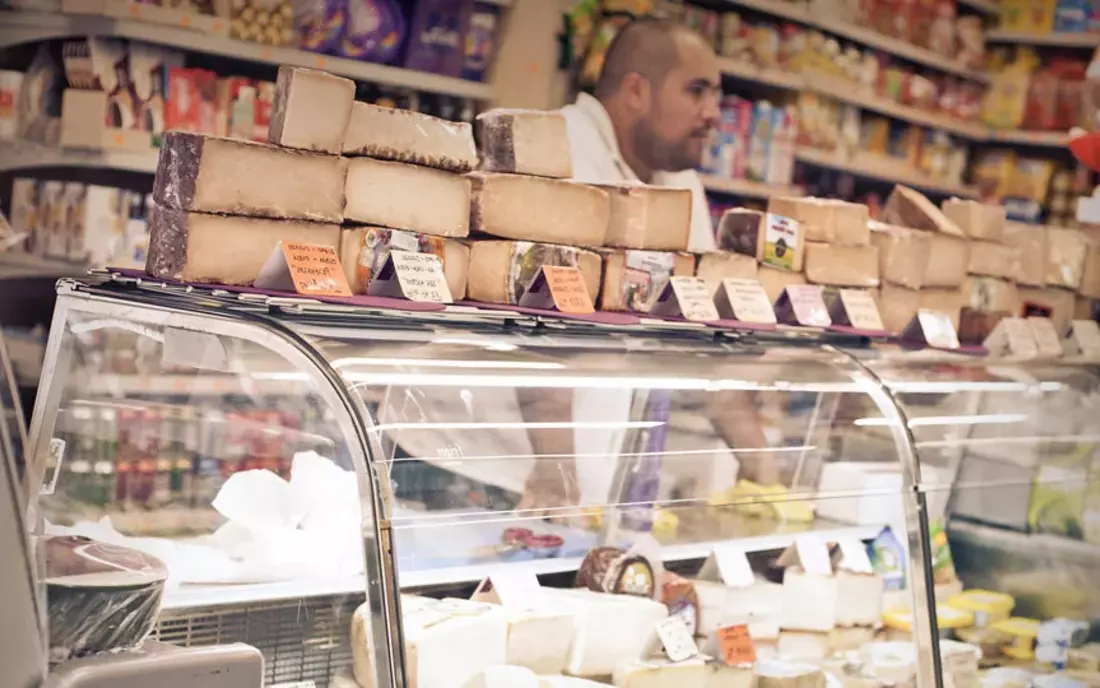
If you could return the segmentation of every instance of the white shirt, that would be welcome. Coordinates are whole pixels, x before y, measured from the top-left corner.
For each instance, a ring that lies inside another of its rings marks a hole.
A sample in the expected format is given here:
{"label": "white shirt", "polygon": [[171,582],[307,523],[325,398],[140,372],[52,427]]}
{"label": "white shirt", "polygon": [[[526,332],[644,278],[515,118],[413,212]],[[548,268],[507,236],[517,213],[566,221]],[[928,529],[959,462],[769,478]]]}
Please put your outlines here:
{"label": "white shirt", "polygon": [[[560,110],[566,120],[575,180],[588,183],[609,183],[641,180],[622,158],[612,123],[606,110],[600,101],[589,94],[581,93],[576,102]],[[715,251],[716,245],[706,194],[698,175],[693,169],[676,172],[656,171],[651,184],[658,186],[686,189],[692,191],[692,212],[689,250],[696,252]]]}

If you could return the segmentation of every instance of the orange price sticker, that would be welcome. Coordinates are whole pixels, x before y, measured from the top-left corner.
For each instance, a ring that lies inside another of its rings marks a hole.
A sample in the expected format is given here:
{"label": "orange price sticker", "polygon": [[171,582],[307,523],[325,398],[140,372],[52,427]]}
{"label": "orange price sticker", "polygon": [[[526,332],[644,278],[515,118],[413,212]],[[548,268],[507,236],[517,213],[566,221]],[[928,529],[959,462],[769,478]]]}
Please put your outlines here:
{"label": "orange price sticker", "polygon": [[180,25],[185,28],[189,28],[191,25],[191,17],[185,14],[180,17]]}
{"label": "orange price sticker", "polygon": [[324,69],[327,64],[327,59],[323,56],[315,56],[315,65],[317,69]]}
{"label": "orange price sticker", "polygon": [[120,133],[114,133],[111,138],[112,144],[116,146],[122,146],[124,142],[124,136]]}
{"label": "orange price sticker", "polygon": [[128,14],[132,17],[138,18],[142,12],[138,3],[130,3],[128,7]]}
{"label": "orange price sticker", "polygon": [[720,652],[723,660],[728,665],[733,666],[753,663],[756,659],[755,646],[749,633],[748,626],[744,624],[740,624],[720,628],[717,633]]}
{"label": "orange price sticker", "polygon": [[214,20],[212,27],[212,31],[215,33],[221,33],[223,30],[223,23],[219,20]]}
{"label": "orange price sticker", "polygon": [[579,269],[575,267],[552,266],[544,265],[542,269],[553,300],[558,310],[567,313],[587,314],[594,312],[594,307],[581,273]]}
{"label": "orange price sticker", "polygon": [[338,255],[333,247],[301,243],[283,242],[282,248],[295,289],[299,294],[322,296],[351,296],[351,291]]}

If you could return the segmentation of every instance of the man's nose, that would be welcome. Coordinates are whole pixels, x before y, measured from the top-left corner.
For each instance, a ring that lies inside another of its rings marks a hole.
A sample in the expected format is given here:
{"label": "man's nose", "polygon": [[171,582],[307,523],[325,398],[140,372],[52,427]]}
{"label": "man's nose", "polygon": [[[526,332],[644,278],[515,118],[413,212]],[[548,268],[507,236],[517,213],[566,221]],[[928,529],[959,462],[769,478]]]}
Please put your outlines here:
{"label": "man's nose", "polygon": [[704,99],[703,111],[702,115],[706,125],[712,127],[716,125],[719,119],[720,114],[719,101],[719,94],[714,94]]}

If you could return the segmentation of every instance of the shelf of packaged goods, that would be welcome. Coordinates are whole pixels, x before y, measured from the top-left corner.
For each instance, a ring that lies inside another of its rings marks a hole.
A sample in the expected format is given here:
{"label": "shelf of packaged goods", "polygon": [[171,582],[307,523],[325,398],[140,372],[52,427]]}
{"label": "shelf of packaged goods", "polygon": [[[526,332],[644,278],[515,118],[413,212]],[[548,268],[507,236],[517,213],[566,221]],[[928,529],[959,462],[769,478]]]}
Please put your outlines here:
{"label": "shelf of packaged goods", "polygon": [[784,0],[726,0],[731,5],[736,6],[783,18],[816,28],[839,37],[891,54],[909,61],[975,81],[984,83],[989,80],[986,75],[967,68],[930,50],[900,40],[869,28],[834,19],[813,16],[807,9],[805,5]]}
{"label": "shelf of packaged goods", "polygon": [[58,14],[24,11],[0,11],[0,48],[43,40],[76,36],[100,36],[138,40],[158,45],[270,65],[287,65],[322,69],[345,77],[377,84],[481,100],[492,100],[494,89],[488,84],[413,70],[324,55],[291,48],[278,48],[206,34],[186,29],[127,19],[90,15]]}
{"label": "shelf of packaged goods", "polygon": [[847,172],[860,177],[907,185],[915,188],[940,194],[969,198],[978,197],[977,189],[961,184],[953,184],[934,179],[917,170],[910,168],[902,162],[880,156],[869,154],[859,154],[852,156],[843,156],[831,151],[824,151],[806,147],[799,147],[796,151],[796,160],[806,164]]}
{"label": "shelf of packaged goods", "polygon": [[73,167],[104,168],[145,173],[152,173],[156,170],[158,154],[155,149],[140,152],[125,150],[97,150],[53,147],[43,146],[28,142],[2,142],[0,146],[0,172],[5,172],[44,167]]}
{"label": "shelf of packaged goods", "polygon": [[706,191],[718,194],[724,194],[741,197],[766,199],[775,196],[804,196],[804,191],[801,187],[795,186],[765,183],[742,179],[733,179],[707,174],[701,174],[700,178]]}
{"label": "shelf of packaged goods", "polygon": [[52,260],[24,253],[18,253],[4,250],[0,255],[0,279],[25,278],[31,277],[58,278],[70,276],[79,276],[87,273],[87,268],[83,266],[58,260]]}
{"label": "shelf of packaged goods", "polygon": [[996,3],[992,0],[959,0],[959,5],[979,13],[994,15],[999,14],[999,9]]}
{"label": "shelf of packaged goods", "polygon": [[744,60],[728,58],[720,58],[719,63],[721,72],[725,75],[745,80],[790,90],[799,90],[804,87],[804,80],[800,74],[783,68],[771,68],[761,67]]}
{"label": "shelf of packaged goods", "polygon": [[[227,585],[183,585],[166,591],[162,607],[166,610],[199,608],[322,596],[360,594],[365,591],[365,579],[361,576],[342,580],[316,580]],[[518,565],[538,575],[548,575],[575,572],[583,560],[579,557],[563,557],[504,563],[493,563],[405,572],[400,573],[400,584],[404,591],[477,583],[499,571],[515,571]],[[846,539],[870,540],[880,533],[882,526],[845,526],[819,522],[821,526],[768,535],[739,538],[728,542],[749,553],[782,550],[792,545],[796,535],[809,532],[832,541]],[[662,557],[665,563],[705,559],[719,542],[701,542],[695,544],[675,545],[662,548]]]}
{"label": "shelf of packaged goods", "polygon": [[991,129],[988,133],[988,141],[1000,143],[1060,148],[1068,145],[1068,134],[1064,132],[1016,130],[997,130]]}
{"label": "shelf of packaged goods", "polygon": [[995,29],[986,32],[985,36],[987,43],[1009,43],[1042,46],[1077,48],[1083,49],[1100,47],[1100,33],[1038,33],[1026,31]]}

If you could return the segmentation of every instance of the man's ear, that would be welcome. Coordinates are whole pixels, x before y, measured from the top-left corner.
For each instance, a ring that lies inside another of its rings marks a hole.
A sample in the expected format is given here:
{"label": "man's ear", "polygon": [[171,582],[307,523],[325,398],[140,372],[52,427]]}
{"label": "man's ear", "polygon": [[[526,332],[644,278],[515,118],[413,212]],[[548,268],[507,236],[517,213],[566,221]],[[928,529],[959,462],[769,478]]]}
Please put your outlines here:
{"label": "man's ear", "polygon": [[623,100],[633,112],[641,114],[648,112],[651,101],[651,82],[638,72],[631,72],[624,77],[620,91]]}

